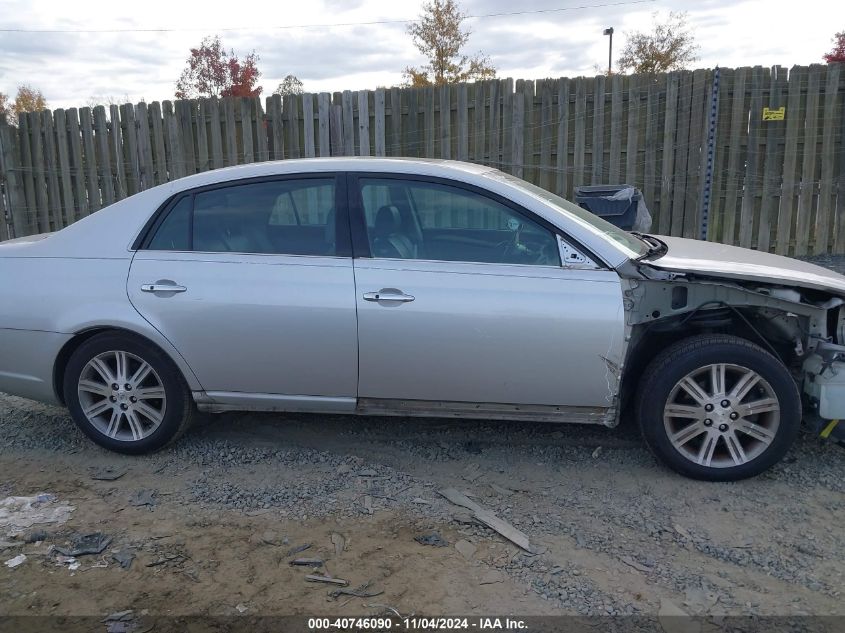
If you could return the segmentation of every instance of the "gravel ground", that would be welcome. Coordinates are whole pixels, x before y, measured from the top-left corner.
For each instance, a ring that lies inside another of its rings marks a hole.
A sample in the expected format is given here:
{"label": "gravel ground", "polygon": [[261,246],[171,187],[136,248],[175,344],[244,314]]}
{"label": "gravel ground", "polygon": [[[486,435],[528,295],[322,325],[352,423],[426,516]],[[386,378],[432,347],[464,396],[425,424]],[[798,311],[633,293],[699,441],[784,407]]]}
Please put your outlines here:
{"label": "gravel ground", "polygon": [[[197,526],[214,526],[222,515],[255,524],[250,539],[264,527],[282,534],[317,525],[339,525],[352,542],[371,536],[408,530],[401,542],[382,545],[396,556],[422,555],[423,559],[439,548],[419,546],[411,537],[438,531],[453,545],[460,539],[477,548],[470,561],[450,546],[450,570],[503,574],[513,612],[585,614],[655,614],[666,600],[692,614],[789,615],[842,613],[844,537],[836,527],[845,516],[845,450],[806,433],[785,461],[758,479],[732,484],[710,484],[682,479],[657,465],[628,426],[615,430],[534,424],[235,414],[210,417],[173,447],[153,456],[127,458],[107,453],[87,442],[62,410],[4,396],[0,400],[0,438],[4,493],[25,494],[46,490],[83,504],[103,504],[124,519],[127,495],[140,488],[158,490],[156,512],[140,512],[141,525],[159,525],[163,510],[196,517],[218,517]],[[525,554],[436,493],[449,485],[463,491],[530,536],[538,554]],[[14,589],[25,571],[0,569],[0,609],[28,609],[26,593]],[[91,466],[128,467],[133,474],[93,490],[86,481]],[[463,583],[459,602],[465,610],[483,600],[487,585]],[[402,607],[410,612],[438,602],[415,587],[415,598],[404,595]],[[106,521],[119,540],[142,550],[152,544],[122,531],[125,526]],[[191,525],[171,528],[186,535],[189,550]],[[225,542],[228,530],[217,525],[214,532]],[[214,612],[211,595],[199,611]],[[96,520],[83,526],[88,530],[101,529]],[[148,610],[161,605],[148,597]],[[226,554],[215,549],[215,561]]]}
{"label": "gravel ground", "polygon": [[[845,553],[845,449],[805,432],[782,464],[754,480],[716,485],[683,479],[656,464],[627,420],[617,429],[541,424],[291,415],[235,414],[208,416],[175,445],[155,455],[129,458],[98,449],[75,428],[65,410],[0,394],[0,496],[50,492],[77,507],[68,525],[49,527],[43,543],[0,550],[2,562],[23,551],[29,560],[14,570],[0,565],[0,615],[42,614],[99,615],[130,608],[156,614],[374,613],[373,599],[333,600],[322,587],[303,582],[303,571],[288,565],[287,548],[309,541],[335,575],[384,587],[378,601],[404,613],[631,614],[654,616],[669,606],[694,615],[844,615]],[[141,561],[126,571],[103,557],[99,566],[86,559],[82,571],[68,571],[47,548],[76,532],[101,530],[113,536],[112,548],[131,548]],[[437,494],[445,487],[458,488],[529,536],[536,552],[524,552]],[[127,469],[127,474],[114,481],[91,480],[90,467]],[[437,532],[448,547],[424,546],[414,539]],[[135,506],[129,499],[150,490],[153,505]],[[341,532],[348,547],[342,551],[334,548],[331,534]],[[842,257],[825,263],[845,270]]]}

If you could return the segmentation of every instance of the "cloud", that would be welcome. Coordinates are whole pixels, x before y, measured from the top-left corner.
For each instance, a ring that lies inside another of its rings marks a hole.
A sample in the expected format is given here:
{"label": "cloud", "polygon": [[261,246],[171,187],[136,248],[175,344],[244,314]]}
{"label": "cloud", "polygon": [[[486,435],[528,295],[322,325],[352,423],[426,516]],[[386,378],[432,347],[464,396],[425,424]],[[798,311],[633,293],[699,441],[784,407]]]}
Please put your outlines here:
{"label": "cloud", "polygon": [[324,0],[323,3],[329,14],[337,12],[338,10],[349,11],[360,8],[365,4],[365,0]]}
{"label": "cloud", "polygon": [[[416,19],[422,2],[402,3],[386,0],[322,0],[260,4],[260,11],[234,11],[228,0],[205,0],[200,15],[193,4],[161,0],[146,0],[143,14],[105,0],[79,0],[73,4],[40,3],[29,0],[3,0],[4,28],[129,29],[174,28],[173,32],[95,33],[0,33],[0,91],[13,93],[20,82],[40,87],[53,107],[79,106],[93,95],[129,95],[130,99],[170,100],[191,46],[196,46],[204,35],[219,33],[225,45],[243,56],[254,49],[260,56],[261,81],[268,93],[288,74],[296,74],[310,91],[333,91],[399,84],[404,67],[424,63],[405,32],[405,24],[377,24],[328,28],[270,28],[295,25]],[[654,11],[687,11],[702,51],[699,66],[763,64],[793,65],[819,62],[838,23],[845,23],[845,2],[820,0],[816,9],[790,13],[789,21],[763,0],[662,0],[658,2],[470,20],[469,54],[480,50],[491,57],[502,77],[527,78],[592,75],[596,64],[603,66],[607,58],[607,38],[602,35],[603,28],[615,26],[614,49],[620,51],[627,31],[649,29]],[[470,14],[509,13],[526,7],[511,0],[462,0],[463,9]],[[533,0],[529,9],[560,8],[561,0]],[[583,0],[583,4],[605,3],[610,0]]]}
{"label": "cloud", "polygon": [[316,37],[308,35],[294,34],[279,38],[273,46],[261,53],[261,67],[265,76],[282,77],[291,72],[299,77],[318,80],[343,77],[348,74],[393,67],[401,70],[402,64],[414,62],[413,50],[401,46],[404,35],[400,29],[381,28],[372,26],[345,30],[334,30]]}

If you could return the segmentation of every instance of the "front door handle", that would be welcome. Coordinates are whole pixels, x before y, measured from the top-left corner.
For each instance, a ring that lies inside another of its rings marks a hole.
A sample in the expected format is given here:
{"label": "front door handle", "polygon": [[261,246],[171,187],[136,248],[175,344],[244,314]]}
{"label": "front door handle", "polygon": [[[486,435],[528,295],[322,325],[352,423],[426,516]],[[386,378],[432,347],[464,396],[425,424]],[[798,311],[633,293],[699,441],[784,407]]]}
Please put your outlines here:
{"label": "front door handle", "polygon": [[188,289],[186,287],[174,284],[167,284],[157,283],[155,284],[143,284],[140,289],[144,292],[164,292],[179,293],[184,292]]}
{"label": "front door handle", "polygon": [[414,296],[405,294],[400,292],[386,292],[383,290],[376,292],[368,292],[363,294],[363,300],[375,302],[396,302],[398,303],[411,302],[415,300]]}

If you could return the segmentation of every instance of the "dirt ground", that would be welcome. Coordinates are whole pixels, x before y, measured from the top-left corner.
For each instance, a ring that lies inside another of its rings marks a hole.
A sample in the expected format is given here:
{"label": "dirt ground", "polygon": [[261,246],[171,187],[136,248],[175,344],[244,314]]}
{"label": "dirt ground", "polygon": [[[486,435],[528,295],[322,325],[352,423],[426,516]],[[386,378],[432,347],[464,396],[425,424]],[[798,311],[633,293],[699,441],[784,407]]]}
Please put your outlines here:
{"label": "dirt ground", "polygon": [[[628,424],[619,429],[533,424],[246,414],[208,417],[176,445],[152,456],[124,457],[96,448],[77,431],[64,410],[0,395],[0,498],[50,493],[75,508],[66,524],[32,526],[45,531],[29,544],[1,535],[0,563],[24,553],[27,561],[13,569],[0,564],[0,616],[31,615],[103,616],[124,610],[153,615],[429,614],[606,615],[653,615],[675,610],[697,615],[845,615],[841,591],[845,584],[845,449],[805,433],[786,460],[764,476],[730,485],[685,480],[657,465]],[[524,552],[437,494],[445,487],[458,489],[529,536],[535,553]],[[101,531],[113,539],[101,554],[77,556],[78,570],[59,560],[55,550],[75,535]],[[332,575],[373,596],[331,595],[338,587],[305,581],[313,573]],[[290,565],[297,556],[323,559],[322,568]],[[93,479],[106,466],[126,473],[114,481]],[[124,570],[111,556],[119,551],[135,554],[130,568]],[[437,533],[447,546],[422,545],[414,539]]]}

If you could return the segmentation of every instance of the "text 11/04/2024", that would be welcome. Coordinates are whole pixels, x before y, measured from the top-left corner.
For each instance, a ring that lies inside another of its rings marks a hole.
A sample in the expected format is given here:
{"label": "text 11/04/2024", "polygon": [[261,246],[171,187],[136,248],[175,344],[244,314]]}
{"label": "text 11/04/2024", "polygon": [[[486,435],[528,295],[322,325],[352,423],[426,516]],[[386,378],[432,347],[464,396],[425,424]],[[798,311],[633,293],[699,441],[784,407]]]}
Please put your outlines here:
{"label": "text 11/04/2024", "polygon": [[526,631],[529,627],[523,619],[507,617],[476,617],[472,618],[460,617],[400,617],[394,618],[388,617],[326,618],[308,618],[308,630],[367,630],[372,631],[407,630],[515,630]]}

